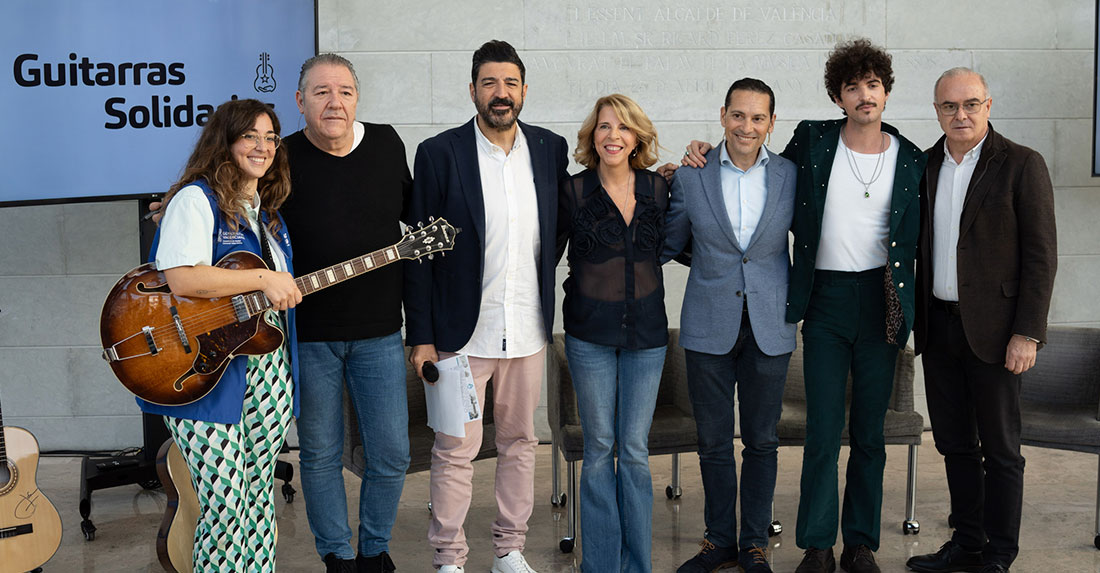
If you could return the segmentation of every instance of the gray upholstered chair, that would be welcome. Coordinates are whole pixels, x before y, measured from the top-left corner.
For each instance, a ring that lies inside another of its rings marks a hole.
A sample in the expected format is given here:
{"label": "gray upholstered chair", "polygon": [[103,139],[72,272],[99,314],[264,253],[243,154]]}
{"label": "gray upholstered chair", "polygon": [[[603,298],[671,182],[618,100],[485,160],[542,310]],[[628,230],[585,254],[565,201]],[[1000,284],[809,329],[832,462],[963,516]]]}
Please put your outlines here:
{"label": "gray upholstered chair", "polygon": [[[1100,454],[1100,328],[1060,327],[1048,328],[1047,344],[1038,354],[1036,365],[1022,376],[1021,393],[1022,427],[1022,443],[1031,446]],[[1098,488],[1097,509],[1093,544],[1100,550],[1100,469],[1098,469]]]}
{"label": "gray upholstered chair", "polygon": [[[915,496],[918,447],[921,443],[924,424],[923,416],[914,410],[913,382],[914,378],[914,355],[911,349],[907,348],[898,353],[896,365],[893,391],[884,424],[885,444],[908,444],[908,457],[906,519],[901,526],[906,535],[919,533],[919,524],[915,517]],[[803,342],[799,331],[797,348],[792,355],[784,392],[782,415],[777,429],[781,446],[804,446],[805,442],[807,412],[804,379]],[[783,525],[777,520],[772,523],[772,535],[781,533]],[[841,443],[848,444],[848,431],[846,422]],[[848,398],[850,404],[851,388],[851,378],[848,382]]]}
{"label": "gray upholstered chair", "polygon": [[[568,504],[569,536],[560,540],[559,547],[566,554],[574,549],[577,527],[577,474],[576,463],[583,458],[583,437],[577,407],[576,398],[565,352],[563,334],[557,334],[548,353],[547,383],[548,415],[552,436],[553,496],[552,503],[556,506]],[[679,477],[679,453],[697,451],[697,435],[687,388],[683,349],[678,345],[679,329],[670,329],[668,347],[648,444],[650,455],[673,454],[673,481],[666,489],[666,496],[672,499],[680,496]],[[558,481],[558,450],[568,464],[568,493],[562,493]]]}
{"label": "gray upholstered chair", "polygon": [[[411,460],[407,473],[413,473],[430,469],[431,461],[431,450],[434,443],[434,431],[428,426],[423,384],[406,360],[406,384],[408,397],[410,456]],[[345,389],[343,398],[344,416],[344,437],[342,461],[345,468],[362,477],[364,470],[363,445],[360,440],[357,417]],[[496,456],[495,435],[495,426],[493,422],[492,380],[489,381],[483,412],[483,437],[482,446],[475,460]]]}

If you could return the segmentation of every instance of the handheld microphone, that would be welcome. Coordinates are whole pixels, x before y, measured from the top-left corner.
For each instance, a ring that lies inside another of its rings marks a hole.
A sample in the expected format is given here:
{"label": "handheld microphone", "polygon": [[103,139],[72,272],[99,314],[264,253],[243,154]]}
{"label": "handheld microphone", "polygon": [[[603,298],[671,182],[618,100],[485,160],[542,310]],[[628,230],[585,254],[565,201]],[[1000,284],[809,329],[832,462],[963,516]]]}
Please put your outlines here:
{"label": "handheld microphone", "polygon": [[439,377],[439,372],[435,365],[429,361],[425,361],[422,365],[422,373],[425,380],[430,383],[434,383],[438,381]]}

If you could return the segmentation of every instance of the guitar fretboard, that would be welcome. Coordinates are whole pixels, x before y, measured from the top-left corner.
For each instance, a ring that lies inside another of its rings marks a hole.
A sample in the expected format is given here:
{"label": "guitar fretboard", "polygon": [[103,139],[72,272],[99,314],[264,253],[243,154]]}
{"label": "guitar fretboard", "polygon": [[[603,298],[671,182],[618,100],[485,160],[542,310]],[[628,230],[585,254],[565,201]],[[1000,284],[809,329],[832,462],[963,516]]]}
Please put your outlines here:
{"label": "guitar fretboard", "polygon": [[6,454],[5,432],[3,431],[4,427],[2,415],[2,408],[0,408],[0,467],[5,467],[7,463]]}
{"label": "guitar fretboard", "polygon": [[304,296],[317,291],[397,261],[401,258],[395,245],[356,258],[295,278],[295,282]]}

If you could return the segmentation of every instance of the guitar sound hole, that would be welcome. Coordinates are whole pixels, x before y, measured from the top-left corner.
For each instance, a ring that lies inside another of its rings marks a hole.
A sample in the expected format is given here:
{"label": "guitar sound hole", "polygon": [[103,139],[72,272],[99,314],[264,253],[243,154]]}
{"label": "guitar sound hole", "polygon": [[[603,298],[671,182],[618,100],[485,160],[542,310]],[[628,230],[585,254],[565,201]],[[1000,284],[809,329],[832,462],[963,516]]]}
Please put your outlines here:
{"label": "guitar sound hole", "polygon": [[0,466],[0,494],[5,493],[13,487],[16,479],[16,473],[13,466],[9,463]]}

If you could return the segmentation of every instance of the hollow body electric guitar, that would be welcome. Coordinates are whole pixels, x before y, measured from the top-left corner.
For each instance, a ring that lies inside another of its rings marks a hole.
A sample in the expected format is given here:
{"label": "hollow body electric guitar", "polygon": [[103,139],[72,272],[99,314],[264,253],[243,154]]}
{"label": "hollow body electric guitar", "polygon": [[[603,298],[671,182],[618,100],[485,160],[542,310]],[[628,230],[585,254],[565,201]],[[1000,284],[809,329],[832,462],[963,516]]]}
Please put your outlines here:
{"label": "hollow body electric guitar", "polygon": [[52,557],[60,545],[62,530],[62,524],[57,510],[38,488],[36,482],[39,454],[38,442],[28,430],[16,427],[4,427],[0,411],[0,573],[10,573],[30,571],[41,566]]}
{"label": "hollow body electric guitar", "polygon": [[[199,400],[214,388],[232,357],[240,355],[260,355],[269,353],[283,344],[284,334],[267,316],[272,304],[261,291],[208,299],[173,295],[163,274],[149,263],[131,270],[116,283],[104,303],[100,324],[104,358],[125,387],[143,400],[160,405],[183,405]],[[397,244],[293,279],[303,296],[401,260],[413,260],[452,249],[457,230],[443,219],[436,219],[408,233]],[[266,268],[261,258],[249,252],[239,251],[224,256],[215,266],[230,269]]]}

